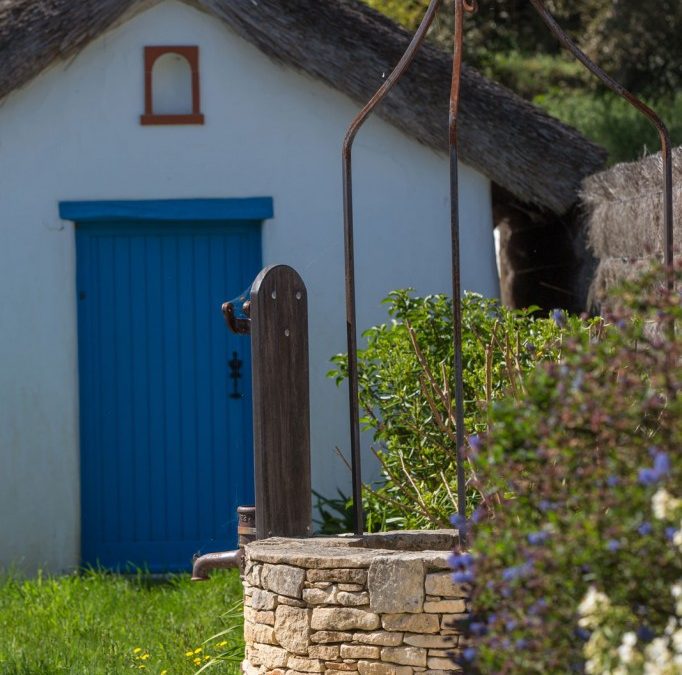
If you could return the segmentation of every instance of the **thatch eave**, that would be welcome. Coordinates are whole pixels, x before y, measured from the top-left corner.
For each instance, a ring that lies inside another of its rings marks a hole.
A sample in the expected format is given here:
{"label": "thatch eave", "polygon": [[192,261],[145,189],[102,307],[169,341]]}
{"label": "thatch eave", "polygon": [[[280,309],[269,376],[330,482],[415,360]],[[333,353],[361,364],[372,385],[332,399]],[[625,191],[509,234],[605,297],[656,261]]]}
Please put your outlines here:
{"label": "thatch eave", "polygon": [[[357,0],[184,0],[220,18],[245,39],[275,60],[323,81],[362,104],[371,96],[406,48],[411,35],[392,22]],[[606,153],[577,132],[466,66],[463,72],[459,133],[461,159],[522,201],[561,215],[575,204],[582,179],[602,167]],[[0,0],[0,100],[32,79],[56,60],[71,57],[95,38],[147,3],[137,0]],[[397,89],[390,95],[378,111],[382,117],[418,141],[438,151],[446,151],[448,97],[451,65],[449,55],[426,45]]]}

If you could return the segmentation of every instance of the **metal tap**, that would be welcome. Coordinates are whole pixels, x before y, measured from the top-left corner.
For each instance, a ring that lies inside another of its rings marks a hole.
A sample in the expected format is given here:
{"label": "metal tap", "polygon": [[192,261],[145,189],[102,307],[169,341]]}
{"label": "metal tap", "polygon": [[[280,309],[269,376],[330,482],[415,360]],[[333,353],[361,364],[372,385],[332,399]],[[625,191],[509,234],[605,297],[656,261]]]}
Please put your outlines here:
{"label": "metal tap", "polygon": [[245,546],[256,539],[255,516],[255,507],[240,506],[237,510],[238,516],[238,534],[239,548],[234,550],[207,554],[195,557],[193,562],[192,581],[208,581],[210,571],[216,569],[223,569],[240,568],[243,573],[244,550]]}

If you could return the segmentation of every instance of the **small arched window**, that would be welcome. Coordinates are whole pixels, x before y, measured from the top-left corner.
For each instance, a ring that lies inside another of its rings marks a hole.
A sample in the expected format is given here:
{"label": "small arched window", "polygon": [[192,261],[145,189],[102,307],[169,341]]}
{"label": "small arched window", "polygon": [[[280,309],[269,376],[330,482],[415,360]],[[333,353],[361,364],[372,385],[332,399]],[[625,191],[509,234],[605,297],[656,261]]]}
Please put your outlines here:
{"label": "small arched window", "polygon": [[142,125],[204,124],[204,117],[200,109],[198,46],[146,46],[145,51],[145,113],[140,117]]}

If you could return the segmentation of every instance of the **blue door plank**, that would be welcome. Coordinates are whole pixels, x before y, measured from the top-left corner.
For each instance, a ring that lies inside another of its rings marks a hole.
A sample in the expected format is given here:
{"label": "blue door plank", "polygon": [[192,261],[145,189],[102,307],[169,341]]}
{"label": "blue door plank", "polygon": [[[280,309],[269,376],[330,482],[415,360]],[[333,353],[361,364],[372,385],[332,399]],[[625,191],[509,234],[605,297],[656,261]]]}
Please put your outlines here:
{"label": "blue door plank", "polygon": [[[189,541],[198,539],[198,510],[199,486],[197,470],[199,447],[197,441],[197,415],[196,400],[197,388],[195,379],[196,347],[193,337],[197,311],[195,295],[195,273],[192,237],[179,234],[176,239],[177,263],[177,287],[176,291],[178,308],[182,308],[182,315],[176,313],[177,325],[177,374],[180,423],[180,432],[175,482],[181,486],[178,505],[181,509],[182,533],[184,538]],[[204,454],[210,451],[207,447]]]}
{"label": "blue door plank", "polygon": [[197,539],[202,540],[210,539],[215,533],[215,526],[206,506],[217,499],[213,478],[213,456],[216,440],[213,433],[214,416],[209,403],[214,394],[210,384],[209,374],[213,368],[220,369],[223,363],[211,359],[211,343],[222,342],[222,332],[216,325],[214,319],[221,317],[214,305],[210,285],[210,281],[213,271],[210,265],[209,253],[214,242],[210,234],[203,234],[194,238],[193,253],[195,264],[195,275],[196,311],[192,327],[193,337],[198,346],[194,370],[196,379],[194,401],[196,414],[205,422],[197,427],[197,447],[211,448],[211,453],[202,453],[196,464],[197,479],[204,488],[198,495],[194,505],[197,522]]}
{"label": "blue door plank", "polygon": [[[115,273],[117,263],[113,243],[114,237],[106,236],[98,239],[98,258],[100,266],[98,272],[98,280],[100,288],[100,300],[96,309],[100,326],[100,345],[92,345],[99,352],[98,367],[95,376],[99,381],[101,392],[101,408],[98,412],[101,431],[101,445],[93,450],[97,453],[95,460],[99,459],[100,465],[97,490],[92,496],[93,507],[100,513],[99,531],[93,533],[104,542],[119,542],[119,521],[120,487],[116,478],[118,474],[116,448],[119,443],[119,427],[117,421],[118,413],[116,409],[118,383],[115,377],[118,367],[118,354],[115,331],[112,326],[111,318],[116,302]],[[87,400],[81,400],[87,407]],[[106,505],[101,502],[106,499]]]}
{"label": "blue door plank", "polygon": [[[82,391],[90,392],[92,397],[97,394],[94,378],[96,368],[94,359],[96,352],[92,347],[97,337],[95,316],[92,310],[96,305],[96,298],[93,290],[88,294],[85,289],[93,289],[93,275],[96,268],[94,247],[95,243],[91,237],[83,237],[76,262],[77,278],[78,328],[79,336],[88,335],[93,337],[89,340],[81,340],[79,355],[79,380]],[[95,415],[81,416],[81,427],[80,436],[81,446],[93,447],[97,440],[96,434],[97,422]],[[83,482],[97,484],[96,464],[88,453],[81,457],[81,474]],[[88,509],[83,515],[81,524],[84,543],[89,537],[90,533],[95,530],[98,514],[94,509]]]}
{"label": "blue door plank", "polygon": [[[230,450],[227,432],[227,417],[231,402],[228,397],[229,385],[227,361],[231,358],[227,352],[228,346],[225,337],[216,335],[210,344],[210,358],[213,365],[209,373],[209,385],[213,394],[211,405],[214,438],[211,455],[211,471],[207,478],[210,483],[212,492],[216,496],[209,504],[210,508],[209,517],[212,530],[211,535],[224,542],[228,540],[228,532],[223,519],[229,515],[229,505],[226,500],[219,499],[220,483],[229,484],[224,469],[225,463],[221,460],[225,459]],[[220,294],[227,293],[228,298],[234,297],[227,282],[227,262],[223,242],[216,242],[209,250],[209,267],[211,271],[210,284],[211,305],[220,307]],[[225,396],[220,396],[218,392],[225,392]]]}
{"label": "blue door plank", "polygon": [[131,248],[130,257],[130,322],[132,334],[131,345],[131,398],[133,418],[133,431],[130,485],[132,489],[133,519],[132,539],[136,542],[150,540],[152,535],[151,528],[151,497],[150,453],[151,419],[149,367],[149,324],[148,319],[147,282],[148,264],[147,241],[145,235],[129,237]]}
{"label": "blue door plank", "polygon": [[[253,503],[249,338],[229,335],[220,317],[220,302],[239,294],[253,279],[260,268],[260,230],[257,222],[135,223],[96,223],[77,227],[79,366],[81,395],[82,537],[83,562],[123,570],[130,564],[161,572],[188,569],[192,554],[236,546],[236,505]],[[228,362],[235,350],[244,362],[239,387],[245,398],[231,400]]]}
{"label": "blue door plank", "polygon": [[130,281],[131,271],[131,250],[130,237],[122,236],[114,236],[113,241],[115,271],[113,279],[115,303],[109,310],[112,314],[115,342],[116,363],[113,378],[115,382],[115,416],[113,421],[116,431],[116,443],[110,449],[115,458],[116,475],[108,478],[116,481],[118,496],[118,515],[117,542],[126,542],[133,537],[136,519],[136,515],[133,490],[134,454],[137,437],[134,422],[133,387],[132,333],[137,329],[131,324],[131,312],[132,290]]}
{"label": "blue door plank", "polygon": [[157,328],[156,341],[164,343],[163,390],[159,394],[165,398],[165,457],[158,453],[153,453],[153,472],[165,467],[167,499],[166,503],[168,530],[168,536],[171,537],[184,529],[185,508],[191,508],[190,504],[183,504],[181,499],[183,478],[182,437],[182,416],[180,390],[181,382],[179,334],[180,315],[177,305],[177,298],[180,285],[178,263],[178,245],[177,238],[174,233],[163,237],[161,242],[162,290],[163,323]]}

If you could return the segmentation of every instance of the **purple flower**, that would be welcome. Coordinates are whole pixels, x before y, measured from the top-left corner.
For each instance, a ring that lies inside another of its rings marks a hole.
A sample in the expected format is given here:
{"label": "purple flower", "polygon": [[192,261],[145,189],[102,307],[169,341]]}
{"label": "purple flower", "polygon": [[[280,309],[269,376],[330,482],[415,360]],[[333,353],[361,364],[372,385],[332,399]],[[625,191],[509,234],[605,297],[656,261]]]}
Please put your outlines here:
{"label": "purple flower", "polygon": [[551,316],[555,323],[559,328],[564,328],[566,325],[566,316],[562,309],[554,309],[551,314]]}
{"label": "purple flower", "polygon": [[578,371],[578,372],[573,379],[571,386],[572,391],[579,391],[583,384],[584,380],[584,374],[582,371]]}
{"label": "purple flower", "polygon": [[576,629],[576,634],[579,639],[583,641],[586,641],[590,639],[591,633],[587,629],[580,627]]}
{"label": "purple flower", "polygon": [[651,468],[647,468],[643,469],[640,469],[638,473],[638,480],[641,484],[645,486],[649,486],[654,484],[659,481],[659,476],[655,470]]}
{"label": "purple flower", "polygon": [[487,513],[485,506],[478,506],[474,511],[472,515],[471,520],[474,524],[480,523],[485,517]]}
{"label": "purple flower", "polygon": [[650,522],[642,522],[637,529],[637,530],[640,535],[645,536],[651,534],[653,528]]}
{"label": "purple flower", "polygon": [[677,532],[676,528],[670,526],[665,528],[665,535],[667,540],[672,541],[675,536]]}
{"label": "purple flower", "polygon": [[464,650],[462,654],[464,659],[469,662],[471,662],[475,659],[476,655],[476,649],[472,647],[469,647]]}
{"label": "purple flower", "polygon": [[670,462],[668,454],[664,452],[657,452],[654,458],[654,471],[661,477],[665,476],[670,470]]}
{"label": "purple flower", "polygon": [[636,633],[637,637],[641,642],[645,643],[649,643],[656,637],[656,633],[649,627],[645,625],[638,627]]}
{"label": "purple flower", "polygon": [[614,539],[610,539],[607,543],[606,545],[607,549],[611,552],[615,552],[619,550],[621,547],[621,545],[619,541]]}
{"label": "purple flower", "polygon": [[469,553],[459,553],[457,554],[453,554],[449,557],[448,562],[452,568],[462,568],[466,569],[471,567],[474,562],[473,556]]}
{"label": "purple flower", "polygon": [[476,453],[480,452],[482,445],[480,438],[477,434],[473,434],[468,437],[468,442],[471,449]]}
{"label": "purple flower", "polygon": [[530,574],[533,566],[533,562],[527,562],[522,565],[514,566],[504,569],[502,573],[502,577],[504,581],[514,581],[514,580],[526,577]]}
{"label": "purple flower", "polygon": [[606,482],[609,487],[613,487],[617,486],[620,482],[620,478],[616,475],[612,475],[608,477]]}
{"label": "purple flower", "polygon": [[469,630],[472,635],[479,636],[483,635],[487,632],[487,628],[486,624],[479,622],[474,622],[469,625]]}
{"label": "purple flower", "polygon": [[469,571],[460,571],[452,573],[452,578],[455,583],[462,584],[472,584],[475,578],[473,572]]}
{"label": "purple flower", "polygon": [[[640,469],[638,473],[638,479],[641,484],[646,485],[652,485],[661,480],[670,470],[670,462],[668,454],[664,452],[656,451],[654,457],[654,463],[652,468],[648,468]],[[650,451],[655,449],[653,447]]]}
{"label": "purple flower", "polygon": [[526,639],[522,638],[518,639],[517,638],[515,645],[517,649],[525,649],[528,645],[528,643]]}
{"label": "purple flower", "polygon": [[465,529],[467,524],[467,519],[463,516],[458,513],[451,516],[451,522],[454,527],[458,529]]}
{"label": "purple flower", "polygon": [[511,632],[515,630],[517,628],[518,624],[516,620],[512,619],[511,619],[506,622],[505,626],[507,631]]}
{"label": "purple flower", "polygon": [[502,577],[504,581],[512,581],[518,578],[521,574],[520,570],[521,570],[520,566],[515,566],[504,569],[502,573]]}
{"label": "purple flower", "polygon": [[542,531],[530,533],[526,536],[528,541],[531,545],[541,545],[545,543],[549,537],[549,533]]}
{"label": "purple flower", "polygon": [[536,615],[542,613],[547,607],[547,602],[543,597],[534,603],[529,607],[528,611],[530,615]]}
{"label": "purple flower", "polygon": [[548,500],[541,500],[539,503],[539,507],[541,511],[545,512],[547,511],[551,511],[556,509],[556,505],[555,503]]}

